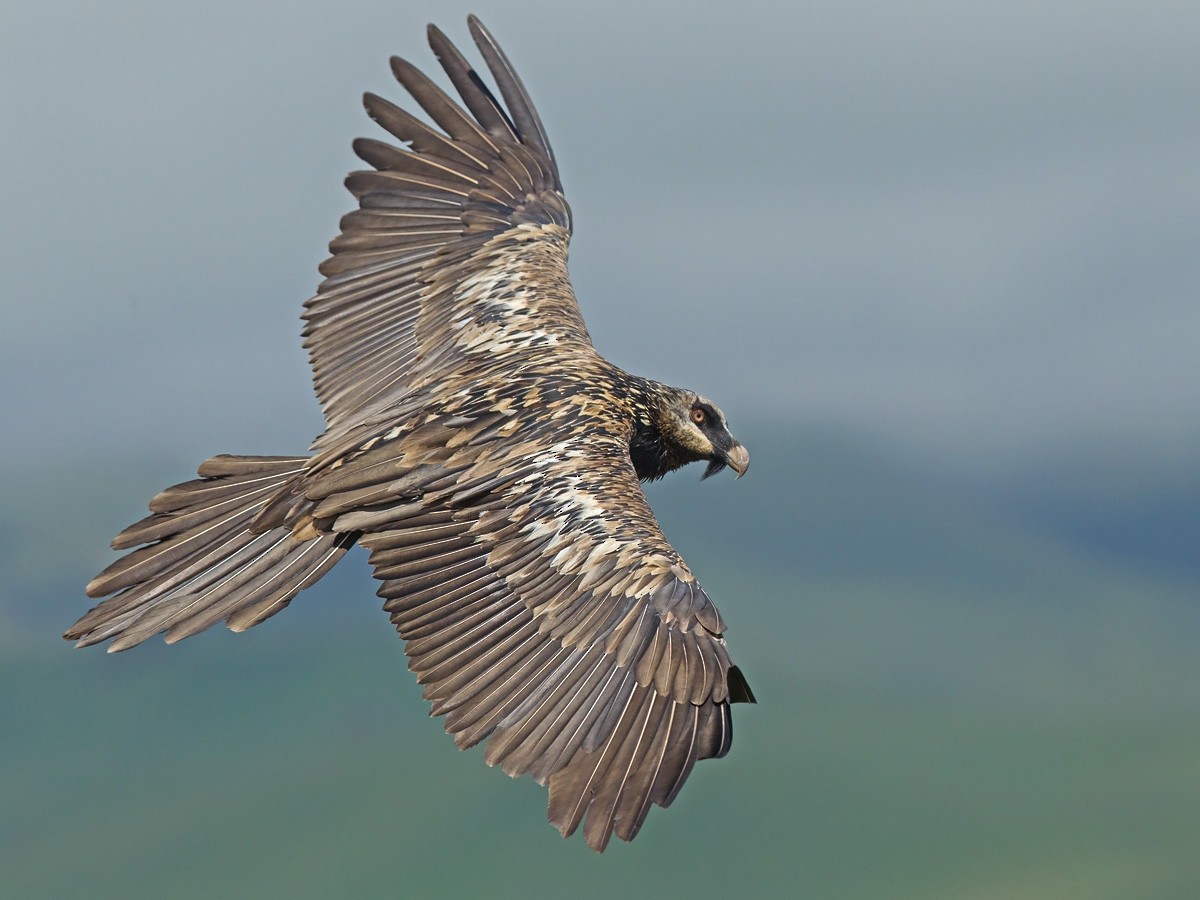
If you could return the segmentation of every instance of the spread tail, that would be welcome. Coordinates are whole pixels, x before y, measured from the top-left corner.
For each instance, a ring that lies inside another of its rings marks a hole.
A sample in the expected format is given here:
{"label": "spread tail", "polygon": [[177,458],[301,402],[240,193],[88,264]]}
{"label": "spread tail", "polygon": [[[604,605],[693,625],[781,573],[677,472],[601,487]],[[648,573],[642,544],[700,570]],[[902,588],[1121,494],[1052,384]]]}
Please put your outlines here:
{"label": "spread tail", "polygon": [[111,596],[91,610],[63,635],[84,647],[113,637],[109,652],[127,649],[161,632],[169,644],[199,632],[224,618],[231,629],[241,632],[284,608],[299,591],[316,582],[353,544],[358,535],[319,533],[309,528],[256,519],[266,507],[304,498],[292,494],[307,458],[218,455],[204,462],[198,470],[201,478],[167,488],[150,501],[150,515],[125,529],[113,541],[114,550],[136,548],[114,562],[87,585],[89,597]]}

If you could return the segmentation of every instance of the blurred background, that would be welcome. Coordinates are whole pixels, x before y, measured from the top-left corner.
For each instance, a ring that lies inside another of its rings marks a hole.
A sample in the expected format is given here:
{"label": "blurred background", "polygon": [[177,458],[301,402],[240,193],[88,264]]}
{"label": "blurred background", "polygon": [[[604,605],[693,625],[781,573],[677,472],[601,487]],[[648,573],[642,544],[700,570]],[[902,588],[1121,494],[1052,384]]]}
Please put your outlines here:
{"label": "blurred background", "polygon": [[[697,895],[954,898],[1200,897],[1200,352],[1200,7],[1187,3],[604,2],[89,2],[46,2],[0,9],[0,305],[0,860],[5,896],[674,896]],[[616,364],[713,396],[754,456],[748,478],[698,481],[690,469],[647,490],[664,527],[725,613],[731,647],[760,701],[739,709],[731,756],[700,765],[672,809],[653,811],[637,841],[598,855],[544,825],[545,790],[486,769],[479,751],[458,754],[424,704],[359,553],[272,621],[241,636],[219,628],[169,649],[157,641],[120,656],[73,650],[57,636],[89,606],[81,587],[112,558],[107,540],[142,514],[149,496],[215,452],[298,453],[321,430],[296,319],[349,197],[341,186],[354,136],[376,133],[358,101],[364,89],[399,99],[386,59],[396,52],[433,71],[422,28],[434,20],[463,47],[470,11],[482,16],[516,64],[550,130],[576,220],[572,273],[595,343]]]}

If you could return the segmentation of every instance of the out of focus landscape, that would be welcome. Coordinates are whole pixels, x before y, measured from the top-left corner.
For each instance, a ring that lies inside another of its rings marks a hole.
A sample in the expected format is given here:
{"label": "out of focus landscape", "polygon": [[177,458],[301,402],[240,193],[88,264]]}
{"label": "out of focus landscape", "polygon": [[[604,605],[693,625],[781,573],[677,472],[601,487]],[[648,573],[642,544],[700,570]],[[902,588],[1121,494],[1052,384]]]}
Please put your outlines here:
{"label": "out of focus landscape", "polygon": [[[0,12],[0,266],[0,866],[0,897],[755,897],[1109,900],[1200,897],[1200,222],[1200,7],[1155,0],[1126,9],[1085,4],[882,3],[596,4],[350,0],[343,4],[11,4]],[[646,489],[665,531],[722,609],[731,650],[760,702],[735,708],[735,743],[727,759],[702,762],[670,810],[653,809],[636,841],[597,855],[545,824],[545,789],[486,768],[478,749],[460,754],[428,711],[357,550],[279,616],[239,636],[219,627],[169,648],[156,639],[121,655],[72,648],[58,636],[90,606],[82,586],[114,557],[106,544],[163,486],[187,479],[209,454],[299,452],[321,427],[295,319],[348,197],[338,180],[355,165],[349,140],[377,133],[358,105],[363,89],[401,99],[385,61],[396,52],[433,71],[421,29],[432,20],[467,49],[466,12],[478,12],[516,64],[548,127],[576,219],[571,274],[597,348],[626,369],[699,390],[720,404],[753,457],[747,477],[704,480],[695,466]]]}
{"label": "out of focus landscape", "polygon": [[[0,834],[6,889],[13,896],[405,895],[561,896],[563,883],[581,898],[747,891],[760,896],[885,897],[1187,897],[1200,887],[1200,567],[1181,551],[1174,559],[1120,540],[1121,524],[1140,514],[1136,529],[1200,529],[1198,493],[1188,509],[1130,510],[1134,497],[1085,511],[966,492],[843,433],[751,427],[744,431],[755,458],[750,476],[697,483],[689,470],[649,490],[667,533],[690,561],[730,622],[728,639],[760,702],[735,709],[735,744],[727,759],[703,762],[672,808],[653,811],[637,841],[597,857],[577,838],[565,844],[544,821],[545,790],[485,768],[479,750],[460,753],[432,719],[375,596],[365,557],[357,552],[278,617],[240,636],[219,628],[169,648],[156,641],[117,656],[71,647],[56,636],[86,605],[80,587],[105,560],[104,542],[167,477],[167,465],[28,474],[3,488],[0,774],[6,804]],[[1115,536],[1095,536],[1107,515]]]}

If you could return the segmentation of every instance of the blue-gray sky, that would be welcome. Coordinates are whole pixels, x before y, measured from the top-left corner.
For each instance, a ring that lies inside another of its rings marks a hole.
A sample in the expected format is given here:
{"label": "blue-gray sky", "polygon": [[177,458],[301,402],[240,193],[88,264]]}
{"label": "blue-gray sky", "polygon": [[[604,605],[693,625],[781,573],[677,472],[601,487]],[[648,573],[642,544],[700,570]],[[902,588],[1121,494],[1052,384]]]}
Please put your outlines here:
{"label": "blue-gray sky", "polygon": [[434,71],[422,29],[431,20],[466,45],[465,13],[478,12],[510,54],[545,118],[577,221],[571,260],[577,293],[599,349],[620,365],[710,394],[734,420],[807,417],[843,422],[957,464],[1012,465],[1039,458],[1106,452],[1168,467],[1192,465],[1200,438],[1200,7],[1193,3],[812,3],[480,2],[156,2],[7,4],[0,14],[0,260],[3,264],[0,409],[9,459],[53,459],[59,447],[111,455],[133,445],[168,454],[299,450],[321,428],[297,334],[299,305],[317,285],[316,266],[350,201],[340,181],[355,164],[350,139],[377,132],[360,109],[364,89],[402,98],[386,67],[393,52]]}

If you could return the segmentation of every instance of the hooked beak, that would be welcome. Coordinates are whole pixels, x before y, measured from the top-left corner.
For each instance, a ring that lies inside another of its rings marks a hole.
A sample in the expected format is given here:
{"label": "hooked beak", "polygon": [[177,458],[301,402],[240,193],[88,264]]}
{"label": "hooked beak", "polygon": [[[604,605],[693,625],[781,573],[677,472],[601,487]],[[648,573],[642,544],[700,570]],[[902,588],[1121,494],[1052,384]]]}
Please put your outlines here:
{"label": "hooked beak", "polygon": [[736,472],[738,478],[745,474],[749,464],[749,454],[745,447],[735,441],[728,450],[719,451],[719,456],[712,458],[702,476],[702,480],[706,479],[719,472],[727,465]]}
{"label": "hooked beak", "polygon": [[724,460],[737,474],[738,479],[746,473],[749,463],[749,454],[746,448],[739,443],[734,443],[732,447],[725,453]]}

